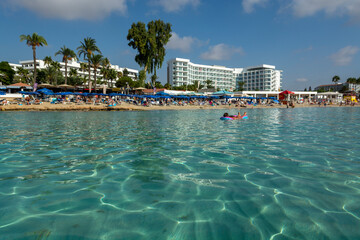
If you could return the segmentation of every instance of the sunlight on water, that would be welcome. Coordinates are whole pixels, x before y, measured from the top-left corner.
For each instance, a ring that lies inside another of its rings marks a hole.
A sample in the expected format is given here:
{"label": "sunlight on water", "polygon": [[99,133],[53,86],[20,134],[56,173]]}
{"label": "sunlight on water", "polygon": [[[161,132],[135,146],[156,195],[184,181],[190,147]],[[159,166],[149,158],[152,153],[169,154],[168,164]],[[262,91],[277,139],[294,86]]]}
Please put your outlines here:
{"label": "sunlight on water", "polygon": [[4,112],[0,114],[0,214],[0,239],[211,239],[360,239],[360,135],[360,108],[305,108],[301,109],[247,109],[249,120],[220,121],[221,110],[131,112]]}

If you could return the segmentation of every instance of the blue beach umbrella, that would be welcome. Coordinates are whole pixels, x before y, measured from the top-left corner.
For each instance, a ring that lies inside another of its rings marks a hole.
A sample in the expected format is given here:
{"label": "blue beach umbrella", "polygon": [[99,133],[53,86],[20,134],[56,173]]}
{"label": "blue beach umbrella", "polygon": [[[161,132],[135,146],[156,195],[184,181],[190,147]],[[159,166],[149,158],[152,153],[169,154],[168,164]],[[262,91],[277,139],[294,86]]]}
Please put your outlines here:
{"label": "blue beach umbrella", "polygon": [[165,96],[169,96],[170,94],[163,92],[159,92],[157,93],[156,94],[156,95]]}
{"label": "blue beach umbrella", "polygon": [[38,95],[41,93],[35,92],[31,92],[23,91],[19,91],[20,94],[33,95]]}

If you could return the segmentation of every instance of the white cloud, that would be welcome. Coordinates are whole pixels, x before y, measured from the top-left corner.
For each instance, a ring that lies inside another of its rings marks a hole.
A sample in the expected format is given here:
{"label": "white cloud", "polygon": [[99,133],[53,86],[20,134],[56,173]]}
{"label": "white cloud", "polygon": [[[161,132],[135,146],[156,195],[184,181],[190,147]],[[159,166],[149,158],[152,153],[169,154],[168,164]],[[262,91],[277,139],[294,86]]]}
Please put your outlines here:
{"label": "white cloud", "polygon": [[301,17],[311,16],[319,12],[324,12],[328,15],[349,15],[353,17],[357,17],[360,13],[360,0],[293,0],[291,6],[296,16]]}
{"label": "white cloud", "polygon": [[309,81],[307,80],[309,79],[304,78],[299,78],[295,80],[298,82],[304,83]]}
{"label": "white cloud", "polygon": [[162,6],[166,12],[176,12],[181,10],[187,6],[187,5],[191,5],[195,8],[196,7],[200,4],[200,0],[155,0],[155,4],[158,5]]}
{"label": "white cloud", "polygon": [[174,32],[173,31],[171,39],[170,40],[166,46],[167,49],[179,50],[183,52],[190,52],[193,46],[195,45],[199,46],[203,44],[202,41],[201,41],[196,38],[189,36],[180,37],[179,35]]}
{"label": "white cloud", "polygon": [[351,63],[355,54],[359,51],[359,48],[355,46],[347,46],[341,49],[337,52],[332,55],[331,58],[333,60],[334,64],[339,66],[343,66],[347,65]]}
{"label": "white cloud", "polygon": [[[280,9],[282,9],[281,12],[287,11],[289,8],[293,13],[296,17],[305,17],[312,16],[320,12],[323,12],[329,16],[342,16],[347,15],[354,19],[360,20],[360,0],[286,0],[276,0],[281,5]],[[246,13],[250,13],[254,11],[255,7],[259,6],[264,7],[269,0],[243,0],[242,5]]]}
{"label": "white cloud", "polygon": [[208,51],[203,53],[200,57],[203,59],[208,60],[227,60],[231,58],[233,56],[231,55],[238,54],[243,55],[243,51],[242,48],[239,48],[231,47],[225,44],[217,44],[219,45],[211,46]]}
{"label": "white cloud", "polygon": [[79,19],[92,20],[101,19],[107,16],[113,12],[118,12],[122,14],[126,12],[127,8],[126,4],[126,0],[61,0],[6,0],[8,4],[17,7],[22,7],[34,12],[44,17],[51,18],[57,18],[69,20]]}
{"label": "white cloud", "polygon": [[242,5],[244,9],[244,10],[246,13],[250,13],[254,11],[254,6],[258,5],[262,6],[266,5],[264,4],[269,0],[243,0]]}

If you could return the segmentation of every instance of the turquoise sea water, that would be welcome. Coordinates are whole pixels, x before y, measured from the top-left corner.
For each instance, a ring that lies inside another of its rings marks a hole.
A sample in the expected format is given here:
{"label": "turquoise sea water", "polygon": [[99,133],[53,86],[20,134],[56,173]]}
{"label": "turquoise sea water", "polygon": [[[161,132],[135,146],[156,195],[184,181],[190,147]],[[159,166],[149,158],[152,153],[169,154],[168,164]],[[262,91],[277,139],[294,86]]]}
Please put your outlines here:
{"label": "turquoise sea water", "polygon": [[223,110],[129,112],[0,112],[0,239],[204,239],[360,239],[360,108],[296,108],[292,109],[248,109],[249,120],[220,121]]}

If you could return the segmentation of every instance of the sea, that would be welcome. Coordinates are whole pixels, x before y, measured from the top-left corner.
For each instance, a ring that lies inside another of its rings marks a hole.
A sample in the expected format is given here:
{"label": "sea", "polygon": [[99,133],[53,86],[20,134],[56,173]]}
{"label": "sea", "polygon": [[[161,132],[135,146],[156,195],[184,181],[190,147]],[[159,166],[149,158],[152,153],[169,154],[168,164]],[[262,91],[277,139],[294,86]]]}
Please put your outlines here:
{"label": "sea", "polygon": [[312,107],[314,108],[246,109],[249,118],[245,120],[221,121],[222,113],[236,114],[238,109],[207,110],[92,112],[0,112],[0,239],[50,240],[65,239],[103,240],[112,239],[201,240],[254,239],[258,240],[311,239],[360,239],[360,108],[352,107]]}

